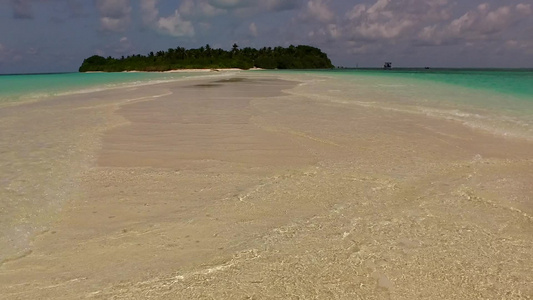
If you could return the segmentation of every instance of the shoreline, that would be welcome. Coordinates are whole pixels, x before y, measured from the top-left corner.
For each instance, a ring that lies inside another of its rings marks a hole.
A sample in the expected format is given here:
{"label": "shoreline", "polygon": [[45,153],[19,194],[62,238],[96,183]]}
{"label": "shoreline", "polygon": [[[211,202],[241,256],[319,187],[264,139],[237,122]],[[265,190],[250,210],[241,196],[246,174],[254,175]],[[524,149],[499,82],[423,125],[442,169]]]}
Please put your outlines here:
{"label": "shoreline", "polygon": [[123,71],[117,73],[184,73],[209,72],[230,71],[244,71],[246,70],[236,68],[220,69],[204,68],[206,69],[176,69],[165,71],[139,71],[135,70],[131,71]]}
{"label": "shoreline", "polygon": [[180,69],[165,71],[162,73],[177,73],[198,72],[219,72],[238,71],[252,71],[265,70],[267,69],[257,68],[244,69],[234,68],[211,68],[207,69]]}
{"label": "shoreline", "polygon": [[[207,72],[218,72],[241,71],[253,71],[266,70],[268,69],[258,68],[254,67],[254,68],[247,69],[233,68],[209,68],[187,69],[174,69],[166,71],[140,71],[136,70],[128,71],[122,71],[116,73],[184,73]],[[81,72],[84,73],[113,73],[115,72],[95,71],[89,71],[85,72]]]}
{"label": "shoreline", "polygon": [[113,83],[105,82],[98,82],[92,85],[82,86],[75,86],[70,89],[64,90],[41,90],[34,93],[9,95],[17,98],[13,100],[9,100],[9,96],[5,102],[0,102],[0,108],[5,107],[21,105],[29,103],[33,103],[42,101],[51,100],[58,97],[71,96],[95,93],[113,89],[132,88],[140,86],[154,85],[177,81],[177,82],[192,79],[199,79],[205,76],[226,76],[231,75],[231,70],[229,69],[220,72],[212,72],[205,70],[194,72],[183,71],[175,72],[117,72],[113,73],[103,72],[68,73],[71,74],[111,74],[124,74],[129,73],[133,74],[168,75],[184,75],[191,74],[191,77],[164,78],[141,78],[137,81],[131,81],[131,78],[123,78],[123,79]]}
{"label": "shoreline", "polygon": [[[49,231],[35,237],[33,253],[0,265],[0,292],[20,299],[93,297],[98,298],[134,298],[146,293],[160,299],[194,299],[201,295],[216,298],[238,298],[253,294],[267,298],[287,298],[291,293],[311,298],[351,297],[412,299],[419,297],[433,298],[446,293],[452,298],[495,298],[511,293],[530,294],[531,270],[533,238],[533,206],[528,197],[532,192],[533,143],[521,139],[508,139],[470,128],[453,119],[385,108],[396,99],[385,99],[377,90],[317,76],[270,75],[249,72],[230,78],[198,78],[70,96],[11,110],[27,109],[27,115],[41,118],[29,123],[17,113],[1,124],[5,133],[29,132],[43,138],[19,147],[40,154],[24,157],[21,163],[37,157],[42,178],[20,178],[30,182],[41,182],[49,170],[67,169],[54,175],[58,180],[76,173],[75,187]],[[418,288],[421,278],[425,279],[423,292]],[[58,159],[68,148],[73,153]],[[493,284],[478,285],[483,279]]]}

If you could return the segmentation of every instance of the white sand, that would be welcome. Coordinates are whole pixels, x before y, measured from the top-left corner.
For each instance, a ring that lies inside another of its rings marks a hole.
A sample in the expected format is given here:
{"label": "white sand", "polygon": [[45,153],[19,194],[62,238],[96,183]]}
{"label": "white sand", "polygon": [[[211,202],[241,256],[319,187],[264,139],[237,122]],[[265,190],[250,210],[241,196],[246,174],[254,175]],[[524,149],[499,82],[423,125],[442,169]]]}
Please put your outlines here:
{"label": "white sand", "polygon": [[283,81],[272,75],[240,73],[238,78],[171,83],[97,93],[25,107],[29,113],[47,107],[52,121],[58,114],[71,116],[64,123],[83,124],[84,142],[74,146],[88,153],[77,180],[78,185],[49,231],[35,238],[32,254],[4,263],[0,268],[0,294],[7,299],[292,299],[527,299],[533,295],[533,208],[530,197],[533,193],[533,144],[526,140],[506,138],[464,126],[456,121],[381,108],[372,95],[353,94],[340,102],[331,86],[341,83],[323,78],[300,77],[305,83]]}

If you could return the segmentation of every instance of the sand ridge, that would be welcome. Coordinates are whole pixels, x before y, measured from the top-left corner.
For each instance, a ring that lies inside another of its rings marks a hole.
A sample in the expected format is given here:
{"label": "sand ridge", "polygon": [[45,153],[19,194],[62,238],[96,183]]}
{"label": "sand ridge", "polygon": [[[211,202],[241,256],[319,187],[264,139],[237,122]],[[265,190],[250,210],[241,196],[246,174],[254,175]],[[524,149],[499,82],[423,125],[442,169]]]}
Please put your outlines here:
{"label": "sand ridge", "polygon": [[[10,298],[105,299],[277,299],[298,298],[333,299],[440,299],[531,298],[533,211],[529,197],[532,193],[533,145],[527,141],[508,139],[469,128],[454,121],[336,101],[327,87],[328,79],[257,74],[241,74],[228,79],[168,84],[142,88],[143,95],[164,95],[120,106],[113,112],[123,120],[120,126],[110,127],[101,137],[102,143],[91,169],[84,173],[79,193],[64,210],[53,230],[38,237],[33,254],[0,266],[0,290]],[[131,91],[130,98],[142,91]]]}

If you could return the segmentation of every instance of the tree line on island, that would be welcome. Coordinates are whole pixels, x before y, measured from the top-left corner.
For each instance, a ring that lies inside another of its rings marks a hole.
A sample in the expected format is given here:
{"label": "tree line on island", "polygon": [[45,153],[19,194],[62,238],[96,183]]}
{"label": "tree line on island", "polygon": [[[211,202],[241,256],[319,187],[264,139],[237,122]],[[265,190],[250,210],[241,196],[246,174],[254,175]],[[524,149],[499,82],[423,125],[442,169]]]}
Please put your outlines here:
{"label": "tree line on island", "polygon": [[238,45],[234,44],[231,50],[213,49],[208,45],[195,49],[186,49],[182,47],[170,48],[166,51],[151,52],[145,56],[140,54],[117,58],[95,55],[85,59],[79,69],[80,72],[97,71],[110,72],[133,71],[166,71],[180,69],[212,69],[231,68],[248,69],[252,68],[273,69],[323,69],[334,68],[327,55],[317,48],[304,45],[284,47],[265,47],[258,49],[248,47],[240,49]]}

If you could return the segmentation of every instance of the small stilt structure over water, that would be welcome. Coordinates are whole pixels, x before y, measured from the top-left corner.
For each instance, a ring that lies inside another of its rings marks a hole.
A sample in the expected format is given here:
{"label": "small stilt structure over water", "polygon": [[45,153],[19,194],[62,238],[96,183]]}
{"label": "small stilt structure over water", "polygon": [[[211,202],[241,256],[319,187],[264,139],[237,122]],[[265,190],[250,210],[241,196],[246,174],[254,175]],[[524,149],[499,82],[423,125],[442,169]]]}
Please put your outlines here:
{"label": "small stilt structure over water", "polygon": [[389,70],[392,69],[392,62],[385,62],[383,66],[384,71],[385,70]]}

